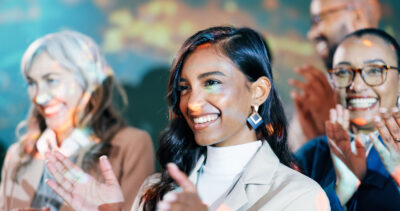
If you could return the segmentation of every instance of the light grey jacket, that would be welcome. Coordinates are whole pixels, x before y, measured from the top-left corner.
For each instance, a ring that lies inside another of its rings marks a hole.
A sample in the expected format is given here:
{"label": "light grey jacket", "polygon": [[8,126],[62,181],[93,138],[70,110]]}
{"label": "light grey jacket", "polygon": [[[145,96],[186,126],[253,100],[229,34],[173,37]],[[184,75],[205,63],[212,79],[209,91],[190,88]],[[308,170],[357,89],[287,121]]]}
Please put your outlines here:
{"label": "light grey jacket", "polygon": [[[310,211],[321,211],[330,210],[329,201],[324,191],[316,182],[300,173],[280,163],[278,158],[274,153],[267,142],[263,140],[263,144],[254,157],[245,168],[242,176],[231,190],[223,202],[223,205],[228,207],[232,210],[294,210],[299,211],[303,210]],[[146,189],[151,185],[159,181],[160,174],[155,174],[146,179],[139,192],[143,194]],[[197,172],[204,161],[205,157],[201,156],[196,165],[189,178],[193,183],[197,180]],[[139,193],[130,211],[143,210],[142,204],[140,201],[140,195]]]}

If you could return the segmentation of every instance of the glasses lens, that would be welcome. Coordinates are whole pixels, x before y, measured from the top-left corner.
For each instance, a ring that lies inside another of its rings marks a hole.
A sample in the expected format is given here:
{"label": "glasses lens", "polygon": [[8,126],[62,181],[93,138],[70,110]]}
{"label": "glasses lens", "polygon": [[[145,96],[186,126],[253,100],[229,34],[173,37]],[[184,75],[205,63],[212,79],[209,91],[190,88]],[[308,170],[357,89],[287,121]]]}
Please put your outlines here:
{"label": "glasses lens", "polygon": [[376,85],[380,85],[384,81],[386,72],[384,67],[372,65],[368,65],[363,68],[362,73],[364,80],[367,84],[372,86]]}
{"label": "glasses lens", "polygon": [[351,81],[353,77],[353,72],[350,67],[340,66],[339,67],[335,67],[332,71],[331,75],[335,86],[340,88],[347,87]]}

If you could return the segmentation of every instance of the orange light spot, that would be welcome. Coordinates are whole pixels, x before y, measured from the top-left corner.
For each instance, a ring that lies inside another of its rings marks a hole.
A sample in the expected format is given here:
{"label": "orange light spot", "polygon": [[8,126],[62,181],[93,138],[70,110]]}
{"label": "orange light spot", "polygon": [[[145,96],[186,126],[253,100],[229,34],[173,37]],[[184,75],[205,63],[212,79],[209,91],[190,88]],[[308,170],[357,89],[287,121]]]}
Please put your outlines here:
{"label": "orange light spot", "polygon": [[359,126],[363,126],[367,124],[367,121],[363,118],[356,118],[352,120],[353,123]]}
{"label": "orange light spot", "polygon": [[209,47],[211,46],[211,43],[207,42],[208,43],[204,43],[196,47],[196,51],[197,50]]}
{"label": "orange light spot", "polygon": [[362,42],[365,46],[370,47],[372,47],[373,46],[373,42],[367,39],[363,39]]}
{"label": "orange light spot", "polygon": [[193,112],[193,115],[197,115],[201,113],[201,104],[197,103],[195,104],[190,104],[188,105],[189,109]]}

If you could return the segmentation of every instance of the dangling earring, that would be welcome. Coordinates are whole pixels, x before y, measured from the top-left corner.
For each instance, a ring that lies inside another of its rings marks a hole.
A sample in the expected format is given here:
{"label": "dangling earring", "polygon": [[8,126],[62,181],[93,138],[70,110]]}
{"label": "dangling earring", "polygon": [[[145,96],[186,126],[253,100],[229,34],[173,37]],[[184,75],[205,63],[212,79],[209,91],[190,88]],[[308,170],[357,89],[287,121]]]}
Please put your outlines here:
{"label": "dangling earring", "polygon": [[252,110],[253,110],[252,114],[247,118],[247,122],[251,125],[251,127],[255,130],[261,125],[263,121],[262,117],[258,114],[258,106],[252,106]]}

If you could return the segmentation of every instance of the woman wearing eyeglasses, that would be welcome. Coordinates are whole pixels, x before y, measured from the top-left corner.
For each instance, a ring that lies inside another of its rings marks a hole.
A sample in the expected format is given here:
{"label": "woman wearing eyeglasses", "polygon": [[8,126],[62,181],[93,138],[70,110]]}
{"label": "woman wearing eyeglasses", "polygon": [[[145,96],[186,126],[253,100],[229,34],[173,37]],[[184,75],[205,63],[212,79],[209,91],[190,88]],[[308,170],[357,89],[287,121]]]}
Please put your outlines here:
{"label": "woman wearing eyeglasses", "polygon": [[327,136],[317,138],[309,142],[295,154],[298,159],[305,173],[317,181],[325,190],[330,200],[332,210],[400,210],[399,172],[400,168],[400,113],[397,107],[398,95],[400,91],[399,68],[400,48],[397,42],[388,34],[378,29],[363,29],[355,32],[347,36],[339,45],[334,54],[333,61],[333,69],[329,71],[331,81],[338,92],[340,105],[330,111],[330,121],[325,124]]}

